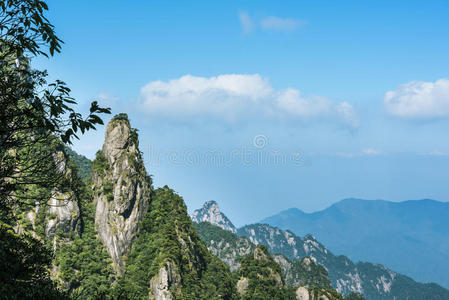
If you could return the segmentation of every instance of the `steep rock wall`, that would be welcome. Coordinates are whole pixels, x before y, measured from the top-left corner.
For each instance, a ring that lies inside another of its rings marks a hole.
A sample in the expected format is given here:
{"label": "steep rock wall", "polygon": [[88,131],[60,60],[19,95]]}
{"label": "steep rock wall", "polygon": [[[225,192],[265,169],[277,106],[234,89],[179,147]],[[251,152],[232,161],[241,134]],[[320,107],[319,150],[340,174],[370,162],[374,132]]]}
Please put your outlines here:
{"label": "steep rock wall", "polygon": [[121,275],[125,261],[125,257],[131,246],[136,234],[139,222],[146,210],[150,199],[150,179],[146,173],[138,146],[138,139],[136,130],[131,128],[128,119],[115,117],[107,124],[105,141],[101,152],[97,153],[97,157],[93,164],[93,171],[92,176],[93,182],[94,200],[96,204],[95,226],[113,261],[116,272]]}

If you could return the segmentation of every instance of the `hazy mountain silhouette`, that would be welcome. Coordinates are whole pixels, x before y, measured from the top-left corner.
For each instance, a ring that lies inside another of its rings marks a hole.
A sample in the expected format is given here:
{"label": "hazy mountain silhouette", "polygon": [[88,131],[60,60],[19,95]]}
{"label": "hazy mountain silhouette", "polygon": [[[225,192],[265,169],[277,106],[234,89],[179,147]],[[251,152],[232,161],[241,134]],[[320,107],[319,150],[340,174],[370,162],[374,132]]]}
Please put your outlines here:
{"label": "hazy mountain silhouette", "polygon": [[377,200],[345,199],[321,211],[310,213],[306,213],[296,208],[286,210],[260,221],[284,229],[288,229],[301,236],[311,233],[335,253],[347,255],[353,260],[368,261],[382,264],[396,271],[410,276],[417,280],[425,282],[436,282],[449,288],[449,204],[429,199],[400,202],[393,202]]}

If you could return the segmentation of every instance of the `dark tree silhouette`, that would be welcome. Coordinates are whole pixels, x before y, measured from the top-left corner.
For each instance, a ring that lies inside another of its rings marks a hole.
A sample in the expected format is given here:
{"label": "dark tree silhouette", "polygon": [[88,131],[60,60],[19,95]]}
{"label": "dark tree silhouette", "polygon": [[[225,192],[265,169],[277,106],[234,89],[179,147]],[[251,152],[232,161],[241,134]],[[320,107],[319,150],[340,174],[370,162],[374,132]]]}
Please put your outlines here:
{"label": "dark tree silhouette", "polygon": [[47,248],[42,241],[27,232],[17,233],[17,214],[37,206],[46,206],[54,190],[76,196],[77,176],[68,166],[64,151],[65,144],[70,144],[79,134],[91,129],[95,129],[95,125],[104,123],[98,115],[110,113],[110,109],[100,107],[96,101],[92,102],[89,113],[85,118],[75,110],[76,101],[70,96],[70,88],[61,80],[48,84],[46,71],[32,69],[31,62],[34,57],[41,56],[50,57],[61,50],[62,41],[56,36],[53,26],[45,16],[48,7],[45,2],[37,0],[0,0],[0,213],[0,299],[62,299],[66,296],[58,291],[51,280],[49,271],[52,260],[52,251]]}
{"label": "dark tree silhouette", "polygon": [[[78,138],[77,134],[92,129],[98,124],[104,124],[98,114],[110,113],[110,109],[100,107],[96,101],[92,102],[89,115],[84,117],[74,109],[76,102],[70,95],[70,90],[64,82],[59,80],[53,83],[47,83],[45,71],[33,70],[30,66],[31,59],[37,55],[51,56],[56,52],[60,52],[62,42],[56,35],[53,27],[44,14],[48,8],[45,2],[33,0],[8,0],[0,2],[0,152],[0,206],[3,217],[7,211],[30,202],[21,200],[31,198],[36,202],[44,200],[46,196],[35,193],[41,188],[46,191],[54,187],[63,189],[69,185],[61,166],[64,160],[55,159],[57,144],[70,144],[73,138]],[[28,193],[18,193],[24,186],[35,191],[32,195]]]}

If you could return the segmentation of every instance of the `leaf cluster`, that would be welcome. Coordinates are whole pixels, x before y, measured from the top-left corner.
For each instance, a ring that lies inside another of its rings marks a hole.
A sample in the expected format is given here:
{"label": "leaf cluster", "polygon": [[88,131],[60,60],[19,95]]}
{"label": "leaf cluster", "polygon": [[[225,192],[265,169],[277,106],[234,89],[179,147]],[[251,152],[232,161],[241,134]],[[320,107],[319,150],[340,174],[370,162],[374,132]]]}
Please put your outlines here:
{"label": "leaf cluster", "polygon": [[[70,144],[79,134],[95,128],[96,124],[104,124],[99,115],[110,113],[110,109],[101,107],[95,100],[91,104],[89,114],[84,117],[75,110],[76,102],[70,95],[70,89],[61,79],[51,83],[46,83],[47,72],[35,70],[30,67],[31,58],[41,55],[48,56],[60,51],[62,41],[56,36],[53,26],[44,15],[48,8],[45,2],[37,0],[8,0],[0,2],[0,208],[4,211],[23,204],[17,194],[19,186],[32,184],[36,190],[40,189],[57,188],[59,180],[54,169],[55,163],[49,162],[54,154],[43,146],[53,144],[55,139],[65,144]],[[37,197],[36,202],[42,201],[43,197]]]}
{"label": "leaf cluster", "polygon": [[0,298],[3,299],[68,299],[67,295],[56,289],[55,285],[50,278],[49,268],[52,260],[52,252],[39,240],[33,237],[29,234],[18,235],[13,231],[12,227],[0,221]]}

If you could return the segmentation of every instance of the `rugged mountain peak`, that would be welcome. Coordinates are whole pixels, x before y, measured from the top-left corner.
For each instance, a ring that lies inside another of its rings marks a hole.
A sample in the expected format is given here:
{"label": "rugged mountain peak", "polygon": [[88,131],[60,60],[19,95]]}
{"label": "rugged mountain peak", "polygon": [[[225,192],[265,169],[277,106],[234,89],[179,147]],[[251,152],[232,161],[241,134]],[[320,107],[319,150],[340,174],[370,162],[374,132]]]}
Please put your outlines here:
{"label": "rugged mountain peak", "polygon": [[126,114],[119,114],[108,123],[106,130],[106,135],[102,151],[99,151],[93,165],[93,172],[92,176],[93,182],[94,199],[96,206],[95,224],[101,240],[105,245],[113,261],[117,273],[121,273],[124,265],[123,257],[129,251],[137,231],[139,222],[146,210],[150,199],[150,188],[151,182],[146,172],[138,145],[137,130],[132,129]]}
{"label": "rugged mountain peak", "polygon": [[202,208],[194,211],[192,215],[192,220],[197,223],[208,222],[221,228],[235,233],[237,232],[237,230],[230,220],[221,212],[217,202],[215,201],[208,201],[204,203]]}
{"label": "rugged mountain peak", "polygon": [[131,133],[132,131],[129,120],[122,116],[119,115],[114,118],[107,124],[105,140],[102,149],[105,156],[108,160],[111,165],[114,165],[117,159],[121,157],[124,151],[132,152],[138,145],[137,139],[132,140]]}

